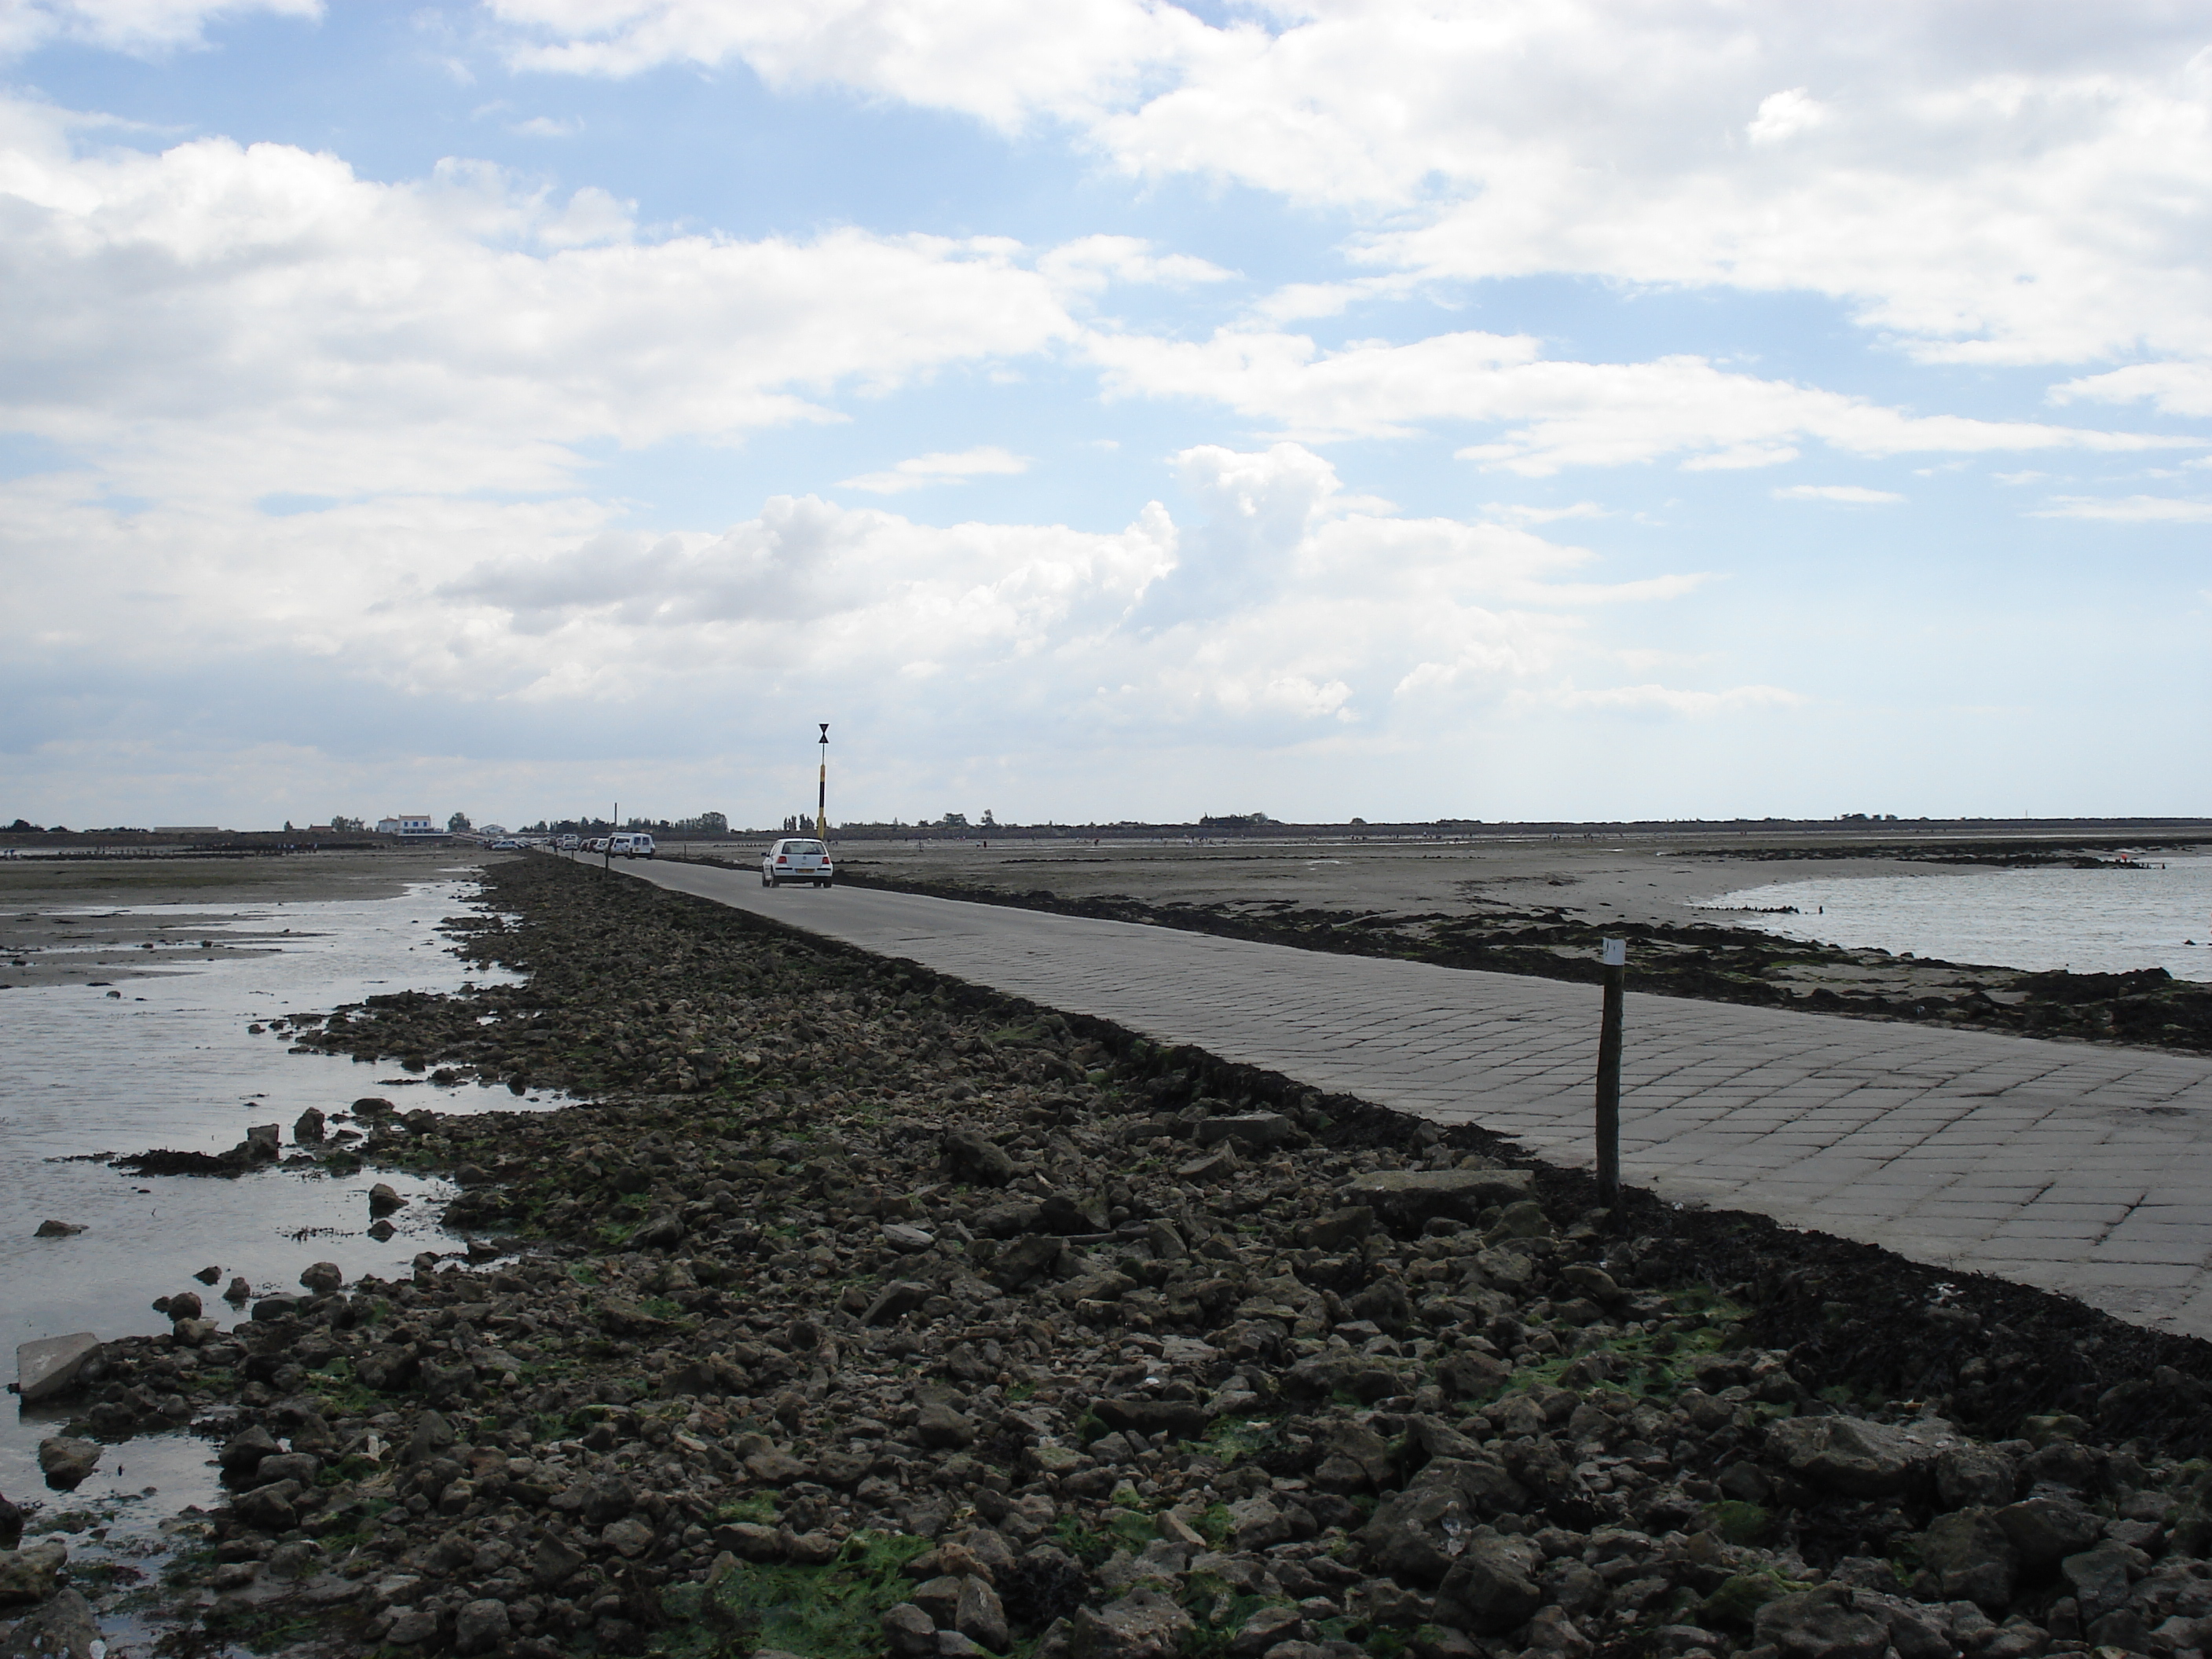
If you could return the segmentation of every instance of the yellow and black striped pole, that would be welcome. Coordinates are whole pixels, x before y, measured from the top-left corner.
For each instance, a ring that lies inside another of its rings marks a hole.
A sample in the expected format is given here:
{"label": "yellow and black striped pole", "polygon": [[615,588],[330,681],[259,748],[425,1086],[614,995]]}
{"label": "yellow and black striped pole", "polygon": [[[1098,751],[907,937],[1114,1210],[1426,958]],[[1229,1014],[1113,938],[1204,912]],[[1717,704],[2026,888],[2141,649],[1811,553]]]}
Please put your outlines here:
{"label": "yellow and black striped pole", "polygon": [[821,758],[817,782],[817,838],[826,842],[826,764],[829,724],[818,723],[820,730]]}

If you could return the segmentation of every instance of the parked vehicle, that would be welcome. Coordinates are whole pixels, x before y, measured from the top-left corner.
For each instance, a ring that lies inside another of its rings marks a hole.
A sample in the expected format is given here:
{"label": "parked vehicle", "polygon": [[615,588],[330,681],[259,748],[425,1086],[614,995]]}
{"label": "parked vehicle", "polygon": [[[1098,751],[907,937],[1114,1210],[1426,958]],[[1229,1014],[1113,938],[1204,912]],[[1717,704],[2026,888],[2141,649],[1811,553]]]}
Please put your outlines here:
{"label": "parked vehicle", "polygon": [[607,850],[611,855],[651,858],[655,857],[656,848],[653,838],[650,834],[637,832],[620,832],[611,836]]}
{"label": "parked vehicle", "polygon": [[507,837],[495,840],[489,844],[489,850],[511,851],[525,850],[525,843],[514,838]]}
{"label": "parked vehicle", "polygon": [[763,854],[762,863],[762,884],[768,887],[801,883],[825,888],[833,885],[835,872],[832,859],[825,845],[817,839],[785,839],[775,842]]}
{"label": "parked vehicle", "polygon": [[554,843],[557,850],[573,852],[578,850],[581,844],[580,837],[574,834],[563,834],[559,836]]}

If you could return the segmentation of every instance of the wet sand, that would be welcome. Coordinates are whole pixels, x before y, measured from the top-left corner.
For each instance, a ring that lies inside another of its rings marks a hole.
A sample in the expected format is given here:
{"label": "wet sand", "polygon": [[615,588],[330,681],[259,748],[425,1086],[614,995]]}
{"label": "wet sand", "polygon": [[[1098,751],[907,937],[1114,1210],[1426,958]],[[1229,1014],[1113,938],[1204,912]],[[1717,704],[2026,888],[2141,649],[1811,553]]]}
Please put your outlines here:
{"label": "wet sand", "polygon": [[[374,852],[336,852],[250,859],[158,858],[0,862],[0,990],[51,985],[118,983],[134,978],[166,975],[216,961],[269,952],[290,932],[280,916],[283,906],[322,901],[375,899],[398,896],[411,884],[473,875],[489,859],[477,848],[449,847]],[[239,908],[267,907],[267,917],[241,924]]]}
{"label": "wet sand", "polygon": [[1469,915],[1553,907],[1592,925],[1620,921],[1666,926],[1727,917],[1696,907],[1720,895],[1817,871],[1825,876],[1926,874],[1926,863],[1889,856],[1834,857],[1834,838],[1821,838],[1822,856],[1801,862],[1788,856],[1804,837],[1716,836],[1694,840],[1671,836],[1563,841],[1233,842],[1197,846],[1109,842],[1098,847],[1014,842],[980,844],[853,842],[840,848],[845,868],[901,879],[957,881],[1009,892],[1041,888],[1073,900],[1119,893],[1153,904],[1291,903],[1385,916]]}

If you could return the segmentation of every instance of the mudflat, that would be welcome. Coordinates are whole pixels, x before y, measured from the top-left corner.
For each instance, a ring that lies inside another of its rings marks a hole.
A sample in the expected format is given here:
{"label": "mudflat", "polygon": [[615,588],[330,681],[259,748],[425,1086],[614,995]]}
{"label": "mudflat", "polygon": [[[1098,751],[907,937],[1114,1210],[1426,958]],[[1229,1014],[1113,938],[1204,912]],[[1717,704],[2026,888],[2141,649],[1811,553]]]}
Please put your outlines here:
{"label": "mudflat", "polygon": [[1204,844],[1031,842],[855,842],[842,848],[843,869],[902,879],[957,882],[1009,893],[1039,888],[1073,899],[1123,894],[1152,904],[1230,904],[1287,901],[1297,906],[1398,916],[1459,911],[1556,909],[1593,924],[1620,921],[1667,925],[1699,920],[1698,904],[1737,889],[1796,878],[1811,859],[1822,874],[1850,876],[1925,873],[1926,864],[1887,852],[1899,837],[1885,836],[1860,854],[1832,837],[1671,836],[1451,841],[1243,841]]}
{"label": "mudflat", "polygon": [[[0,988],[107,981],[169,973],[228,956],[262,953],[288,929],[279,917],[283,906],[320,902],[380,899],[401,894],[411,884],[475,873],[489,857],[473,848],[444,847],[237,858],[165,857],[0,861]],[[267,927],[240,926],[240,910],[269,909]]]}

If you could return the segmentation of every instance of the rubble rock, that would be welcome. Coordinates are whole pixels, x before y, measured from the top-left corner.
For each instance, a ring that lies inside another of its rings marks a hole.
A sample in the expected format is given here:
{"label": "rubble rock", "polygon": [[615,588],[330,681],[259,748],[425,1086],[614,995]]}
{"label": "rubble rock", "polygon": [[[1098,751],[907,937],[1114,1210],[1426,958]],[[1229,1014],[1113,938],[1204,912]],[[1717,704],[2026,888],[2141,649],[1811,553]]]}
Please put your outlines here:
{"label": "rubble rock", "polygon": [[1544,1594],[1533,1579],[1543,1559],[1540,1547],[1516,1537],[1477,1538],[1450,1566],[1436,1594],[1437,1618],[1442,1624],[1485,1636],[1499,1636],[1525,1623],[1544,1602]]}
{"label": "rubble rock", "polygon": [[55,1593],[58,1574],[68,1560],[67,1549],[59,1542],[48,1542],[28,1549],[0,1551],[0,1607],[40,1601]]}
{"label": "rubble rock", "polygon": [[1191,1615],[1172,1599],[1150,1585],[1140,1585],[1120,1599],[1097,1609],[1081,1607],[1073,1617],[1067,1635],[1072,1659],[1176,1659],[1185,1638],[1195,1626]]}
{"label": "rubble rock", "polygon": [[64,1589],[19,1621],[0,1640],[0,1659],[95,1659],[106,1650],[96,1615],[82,1595],[75,1589]]}
{"label": "rubble rock", "polygon": [[100,1461],[103,1449],[95,1442],[70,1437],[56,1437],[41,1440],[38,1449],[38,1461],[48,1486],[55,1490],[71,1491],[90,1475]]}
{"label": "rubble rock", "polygon": [[21,1405],[32,1405],[64,1395],[86,1377],[88,1372],[97,1370],[102,1346],[95,1334],[83,1332],[61,1336],[40,1339],[17,1346],[17,1386]]}
{"label": "rubble rock", "polygon": [[1922,1600],[1970,1601],[1994,1613],[2008,1607],[2018,1571],[2018,1558],[2005,1532],[1988,1510],[1975,1509],[1941,1516],[1933,1521],[1920,1540],[1921,1571],[1915,1581],[1914,1594]]}
{"label": "rubble rock", "polygon": [[1825,1586],[1777,1598],[1759,1608],[1753,1621],[1757,1641],[1778,1649],[1782,1659],[1881,1659],[1890,1643],[1889,1622],[1881,1613],[1859,1607],[1854,1593],[1847,1587]]}
{"label": "rubble rock", "polygon": [[1346,1186],[1341,1195],[1347,1205],[1364,1206],[1398,1226],[1416,1227],[1434,1218],[1448,1218],[1472,1225],[1486,1208],[1528,1200],[1532,1192],[1532,1174],[1526,1170],[1384,1170],[1360,1176]]}
{"label": "rubble rock", "polygon": [[1850,1497],[1863,1498],[1893,1496],[1905,1492],[1959,1437],[1947,1429],[1905,1428],[1838,1415],[1788,1419],[1775,1424],[1768,1432],[1765,1454],[1813,1485]]}

